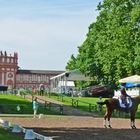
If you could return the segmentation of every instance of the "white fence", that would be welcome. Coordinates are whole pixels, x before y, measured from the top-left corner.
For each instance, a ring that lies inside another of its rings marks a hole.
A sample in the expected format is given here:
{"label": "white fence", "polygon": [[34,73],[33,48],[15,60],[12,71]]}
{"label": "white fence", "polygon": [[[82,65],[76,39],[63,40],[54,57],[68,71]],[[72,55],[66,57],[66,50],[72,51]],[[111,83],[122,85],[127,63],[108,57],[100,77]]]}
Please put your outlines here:
{"label": "white fence", "polygon": [[0,126],[1,126],[6,129],[8,130],[9,129],[10,130],[11,129],[13,133],[24,133],[25,135],[24,136],[24,140],[54,140],[52,139],[58,136],[48,136],[50,137],[46,136],[45,136],[35,132],[34,131],[33,129],[26,129],[21,126],[17,124],[13,124],[8,121],[6,121],[2,119],[0,119]]}

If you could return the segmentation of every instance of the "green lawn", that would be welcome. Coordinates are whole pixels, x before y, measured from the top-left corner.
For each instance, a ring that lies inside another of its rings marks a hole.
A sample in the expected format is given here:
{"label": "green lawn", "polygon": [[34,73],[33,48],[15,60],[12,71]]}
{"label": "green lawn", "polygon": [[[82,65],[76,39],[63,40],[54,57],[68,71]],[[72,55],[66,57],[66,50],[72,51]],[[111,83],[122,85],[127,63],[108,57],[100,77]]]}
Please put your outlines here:
{"label": "green lawn", "polygon": [[[12,95],[8,94],[1,94],[0,97],[0,113],[3,114],[33,114],[32,104],[33,103],[19,96]],[[49,114],[53,115],[54,114],[58,114],[57,112],[51,111],[49,109],[42,107],[44,106],[39,106],[39,108],[38,113]],[[17,108],[18,104],[20,106],[20,110],[18,112]]]}
{"label": "green lawn", "polygon": [[62,95],[60,96],[56,95],[53,95],[49,97],[56,100],[63,101],[65,104],[70,105],[71,105],[72,99],[74,99],[78,100],[82,102],[88,102],[86,103],[96,104],[96,103],[99,99],[100,98],[86,97],[72,97],[74,98]]}
{"label": "green lawn", "polygon": [[[106,110],[106,106],[104,104],[102,112],[99,112],[98,109],[97,100],[98,102],[99,98],[89,97],[73,97],[73,98],[63,95],[59,96],[61,95],[57,96],[59,95],[53,95],[51,96],[50,97],[50,98],[61,101],[63,101],[64,104],[67,105],[71,106],[72,104],[72,99],[78,100],[78,109],[86,111],[89,111],[89,104],[93,105],[94,107],[94,105],[97,107],[93,108],[93,109],[92,111],[100,115],[103,115],[104,114]],[[118,113],[113,114],[114,117],[123,117],[125,116],[126,117],[128,116],[129,118],[129,115],[125,115],[127,114],[121,112],[120,115],[121,116],[118,116]],[[140,106],[139,104],[138,110],[136,114],[136,118],[140,118]],[[103,98],[103,101],[106,99],[108,98]]]}
{"label": "green lawn", "polygon": [[[12,95],[8,94],[1,94],[0,97],[0,113],[3,114],[33,114],[32,105],[33,104],[29,101],[19,96]],[[91,104],[92,112],[103,115],[106,109],[106,107],[104,104],[102,113],[98,111],[98,107],[96,102],[100,99],[99,98],[87,97],[75,97],[73,98],[66,96],[60,96],[52,95],[54,96],[50,96],[50,98],[61,101],[66,105],[72,106],[72,98],[75,101],[77,100],[78,101],[78,105],[77,108],[81,110],[88,111],[89,111],[90,106]],[[51,110],[47,109],[42,106],[40,106],[38,111],[39,115],[40,113],[45,114],[53,115],[57,115],[61,112],[55,112]],[[140,107],[139,105],[138,111],[136,115],[136,118],[140,118]],[[19,105],[21,109],[20,111],[17,111],[17,105]],[[102,99],[105,100],[105,98]],[[75,106],[76,108],[76,103]]]}
{"label": "green lawn", "polygon": [[17,135],[17,134],[12,133],[10,130],[6,130],[0,127],[0,140],[22,140],[23,138],[22,137]]}
{"label": "green lawn", "polygon": [[[62,101],[65,105],[72,106],[72,99],[73,101],[73,102],[78,101],[78,109],[86,111],[89,111],[89,106],[91,105],[92,108],[92,112],[97,112],[98,114],[98,109],[97,102],[99,99],[100,98],[86,97],[72,97],[74,98],[63,95],[57,96],[59,95],[53,95],[49,97],[52,98],[52,99]],[[103,100],[105,100],[104,98]]]}
{"label": "green lawn", "polygon": [[[33,114],[32,105],[33,104],[29,101],[19,96],[12,95],[8,94],[0,94],[0,114]],[[15,134],[10,131],[12,130],[6,130],[0,127],[0,140],[22,140],[23,138],[24,137],[20,135],[22,134]],[[56,115],[59,114],[53,111],[51,111],[47,109],[42,106],[39,106],[38,114],[41,113],[45,114],[54,115],[54,114]],[[21,109],[20,111],[17,111],[17,105],[19,105]]]}

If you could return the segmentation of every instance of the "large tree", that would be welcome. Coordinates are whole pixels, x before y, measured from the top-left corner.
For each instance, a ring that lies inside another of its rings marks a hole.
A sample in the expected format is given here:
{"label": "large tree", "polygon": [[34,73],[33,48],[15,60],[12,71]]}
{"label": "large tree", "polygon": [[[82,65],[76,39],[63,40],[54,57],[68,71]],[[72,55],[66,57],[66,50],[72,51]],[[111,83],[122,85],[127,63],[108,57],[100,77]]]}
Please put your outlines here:
{"label": "large tree", "polygon": [[[99,16],[97,18],[96,22],[91,24],[89,27],[89,31],[86,39],[83,43],[79,48],[79,53],[75,59],[74,59],[76,67],[80,69],[84,73],[88,75],[92,76],[97,83],[114,84],[119,79],[126,76],[134,74],[140,74],[140,0],[104,0],[103,3],[99,3],[97,7],[100,12]],[[69,64],[68,62],[67,68],[69,68]],[[69,61],[73,61],[72,59]]]}

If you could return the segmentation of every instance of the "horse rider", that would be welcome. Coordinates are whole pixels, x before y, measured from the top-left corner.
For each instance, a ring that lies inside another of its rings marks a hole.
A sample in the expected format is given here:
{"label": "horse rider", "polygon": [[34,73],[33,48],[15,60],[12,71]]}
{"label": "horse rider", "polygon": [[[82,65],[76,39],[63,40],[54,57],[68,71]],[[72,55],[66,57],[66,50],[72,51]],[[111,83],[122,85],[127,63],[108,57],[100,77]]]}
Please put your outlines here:
{"label": "horse rider", "polygon": [[123,83],[121,86],[121,91],[120,89],[121,94],[121,98],[123,105],[124,103],[127,109],[129,104],[129,102],[128,104],[127,97],[130,98],[132,98],[126,93],[125,86],[127,84]]}

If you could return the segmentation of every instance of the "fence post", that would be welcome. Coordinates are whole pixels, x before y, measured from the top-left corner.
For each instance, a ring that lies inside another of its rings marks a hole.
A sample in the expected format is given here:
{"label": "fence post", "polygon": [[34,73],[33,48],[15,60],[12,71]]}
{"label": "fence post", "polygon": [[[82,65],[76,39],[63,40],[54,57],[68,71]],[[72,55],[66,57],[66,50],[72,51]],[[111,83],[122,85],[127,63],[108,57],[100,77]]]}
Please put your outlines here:
{"label": "fence post", "polygon": [[72,98],[72,106],[74,107],[78,107],[78,100]]}
{"label": "fence post", "polygon": [[45,100],[45,105],[44,105],[46,109],[47,105],[47,102]]}
{"label": "fence post", "polygon": [[89,104],[89,112],[91,112],[91,104]]}
{"label": "fence post", "polygon": [[60,114],[63,114],[63,105],[60,105]]}
{"label": "fence post", "polygon": [[63,103],[63,95],[61,93],[61,100]]}

